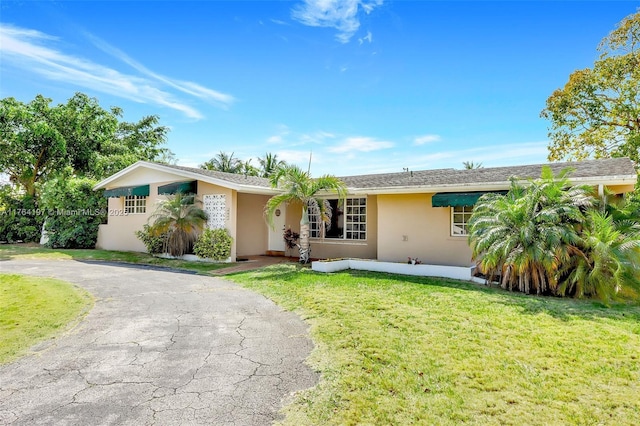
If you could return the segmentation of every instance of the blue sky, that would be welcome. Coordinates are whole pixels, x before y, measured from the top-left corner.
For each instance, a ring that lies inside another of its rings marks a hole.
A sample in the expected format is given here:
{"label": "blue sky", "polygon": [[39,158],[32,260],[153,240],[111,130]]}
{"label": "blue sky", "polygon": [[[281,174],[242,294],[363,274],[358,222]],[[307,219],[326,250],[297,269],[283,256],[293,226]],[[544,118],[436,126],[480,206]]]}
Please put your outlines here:
{"label": "blue sky", "polygon": [[28,102],[39,93],[62,104],[78,90],[98,98],[102,107],[122,106],[126,120],[135,121],[146,115],[159,115],[162,124],[170,127],[168,147],[177,154],[178,164],[196,166],[223,150],[245,160],[271,151],[283,159],[305,167],[313,151],[312,174],[346,175],[449,167],[462,168],[462,161],[482,162],[486,167],[544,162],[547,158],[547,122],[539,117],[548,96],[566,82],[571,71],[591,66],[597,57],[596,45],[619,21],[639,8],[640,1],[577,2],[527,1],[474,2],[358,0],[254,1],[50,1],[45,2],[3,0],[0,4],[0,95]]}

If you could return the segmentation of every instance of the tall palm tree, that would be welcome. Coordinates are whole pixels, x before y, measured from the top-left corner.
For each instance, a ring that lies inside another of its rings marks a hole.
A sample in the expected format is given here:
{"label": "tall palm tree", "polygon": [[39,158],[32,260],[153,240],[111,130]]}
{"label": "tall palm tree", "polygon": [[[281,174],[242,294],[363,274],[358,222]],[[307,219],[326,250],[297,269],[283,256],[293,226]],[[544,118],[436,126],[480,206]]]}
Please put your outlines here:
{"label": "tall palm tree", "polygon": [[311,178],[309,171],[305,172],[295,165],[287,165],[276,170],[270,177],[272,187],[281,189],[282,193],[269,198],[265,207],[265,213],[268,223],[273,226],[275,212],[282,203],[300,203],[302,207],[302,215],[300,223],[300,263],[308,263],[310,250],[309,235],[309,218],[308,211],[310,207],[318,210],[321,220],[325,223],[330,223],[331,207],[326,201],[319,197],[320,193],[326,192],[335,193],[342,199],[346,194],[346,186],[340,179],[331,175],[324,175],[318,178]]}
{"label": "tall palm tree", "polygon": [[224,152],[220,151],[217,155],[204,163],[199,167],[206,170],[210,170],[231,173],[242,173],[242,161],[237,158],[234,158],[234,153],[228,154]]}
{"label": "tall palm tree", "polygon": [[153,221],[151,228],[152,232],[157,236],[166,235],[165,245],[164,250],[173,256],[181,256],[190,251],[193,245],[206,222],[207,218],[207,214],[196,204],[194,195],[184,195],[179,193],[160,202],[156,210],[149,220]]}
{"label": "tall palm tree", "polygon": [[269,178],[277,169],[285,166],[287,162],[278,159],[277,154],[265,153],[264,157],[259,157],[258,161],[260,165],[260,173],[261,177]]}
{"label": "tall palm tree", "polygon": [[472,255],[484,273],[490,278],[500,274],[501,287],[528,293],[555,293],[558,285],[559,269],[577,253],[580,240],[577,226],[584,222],[583,210],[592,207],[594,202],[591,187],[581,186],[568,187],[568,169],[555,178],[550,168],[544,167],[541,179],[529,181],[528,186],[524,187],[514,180],[508,195],[486,194],[477,203],[469,223],[469,240],[472,250]]}

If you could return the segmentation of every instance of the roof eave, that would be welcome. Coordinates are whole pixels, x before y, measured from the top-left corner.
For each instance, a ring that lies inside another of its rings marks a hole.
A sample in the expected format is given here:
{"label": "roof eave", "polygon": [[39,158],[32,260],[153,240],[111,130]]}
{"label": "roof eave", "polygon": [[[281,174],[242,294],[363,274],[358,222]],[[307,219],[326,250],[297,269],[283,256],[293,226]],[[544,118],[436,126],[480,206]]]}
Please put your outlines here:
{"label": "roof eave", "polygon": [[110,183],[115,181],[130,172],[138,168],[143,167],[169,173],[186,178],[203,181],[208,183],[238,191],[239,192],[254,194],[271,195],[279,193],[272,188],[250,185],[244,185],[235,183],[205,175],[188,171],[165,166],[160,164],[143,161],[139,161],[117,173],[105,179],[94,186],[92,190],[97,190],[103,188],[107,188]]}
{"label": "roof eave", "polygon": [[[352,187],[347,189],[348,194],[353,195],[360,195],[369,194],[373,195],[423,193],[450,192],[463,192],[486,191],[508,190],[511,186],[511,181],[501,182],[455,184],[429,185],[411,185],[388,187],[354,188]],[[599,177],[590,177],[570,178],[569,181],[573,184],[602,185],[606,186],[623,185],[632,185],[636,183],[637,179],[637,175],[627,175],[625,176]],[[526,180],[519,181],[526,185]]]}

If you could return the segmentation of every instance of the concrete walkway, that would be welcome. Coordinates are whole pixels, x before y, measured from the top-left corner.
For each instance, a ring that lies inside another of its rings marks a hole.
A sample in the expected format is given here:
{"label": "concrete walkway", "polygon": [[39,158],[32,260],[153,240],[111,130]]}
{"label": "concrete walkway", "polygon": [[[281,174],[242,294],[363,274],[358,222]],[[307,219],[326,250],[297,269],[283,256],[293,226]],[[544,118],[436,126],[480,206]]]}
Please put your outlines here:
{"label": "concrete walkway", "polygon": [[266,298],[222,279],[129,265],[114,265],[68,261],[26,261],[0,261],[0,271],[60,278],[85,288],[96,297],[95,307],[81,323],[72,330],[35,348],[36,353],[0,367],[0,424],[31,425],[45,424],[66,425],[266,425],[279,418],[278,411],[294,392],[314,385],[319,377],[304,363],[312,348],[306,325],[293,313],[285,312]]}

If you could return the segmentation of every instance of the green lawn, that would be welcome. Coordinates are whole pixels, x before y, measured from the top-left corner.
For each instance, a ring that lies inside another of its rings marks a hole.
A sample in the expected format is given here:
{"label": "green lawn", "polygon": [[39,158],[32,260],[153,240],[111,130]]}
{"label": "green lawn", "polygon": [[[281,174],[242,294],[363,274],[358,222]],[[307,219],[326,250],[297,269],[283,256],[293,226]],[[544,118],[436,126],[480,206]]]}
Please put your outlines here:
{"label": "green lawn", "polygon": [[52,249],[46,248],[33,244],[9,244],[7,245],[0,245],[0,261],[12,259],[37,259],[60,260],[94,260],[120,262],[160,266],[194,271],[201,273],[206,273],[234,265],[231,263],[223,263],[191,262],[179,260],[157,258],[146,253],[83,249],[72,250],[66,249]]}
{"label": "green lawn", "polygon": [[93,299],[89,293],[66,282],[49,278],[31,277],[12,274],[0,274],[0,364],[8,362],[25,353],[30,347],[39,342],[55,335],[66,329],[85,314],[93,304]]}
{"label": "green lawn", "polygon": [[291,265],[278,265],[261,270],[232,275],[231,279],[262,293],[287,309],[300,313],[311,325],[311,333],[316,346],[309,362],[323,374],[319,386],[302,393],[287,407],[285,424],[378,425],[440,424],[551,425],[582,424],[639,425],[640,419],[640,305],[613,305],[610,309],[595,302],[526,296],[454,281],[359,272],[321,274]]}

